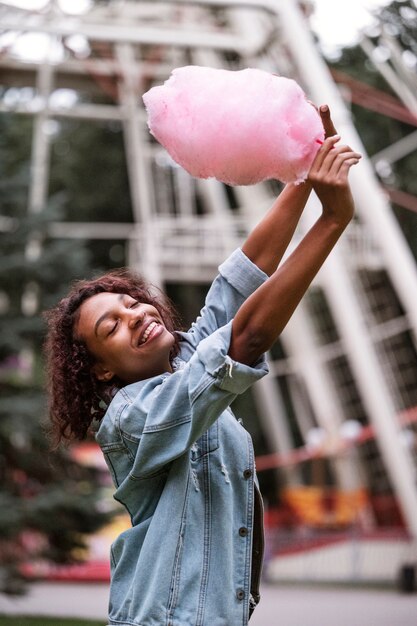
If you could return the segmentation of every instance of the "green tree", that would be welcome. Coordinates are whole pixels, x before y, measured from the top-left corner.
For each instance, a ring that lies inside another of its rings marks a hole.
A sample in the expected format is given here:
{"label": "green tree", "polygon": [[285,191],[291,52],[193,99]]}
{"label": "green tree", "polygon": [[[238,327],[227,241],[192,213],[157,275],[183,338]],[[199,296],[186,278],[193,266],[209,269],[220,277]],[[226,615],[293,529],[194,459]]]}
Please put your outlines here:
{"label": "green tree", "polygon": [[25,572],[22,566],[39,559],[59,563],[71,562],[79,548],[84,548],[87,534],[95,531],[108,521],[112,512],[102,510],[97,470],[76,464],[68,450],[51,451],[43,427],[46,414],[42,360],[42,346],[45,328],[40,312],[49,308],[64,294],[69,282],[90,272],[91,260],[84,245],[77,242],[52,239],[48,236],[48,223],[65,209],[65,193],[55,194],[44,211],[37,215],[28,215],[27,204],[31,134],[31,120],[3,113],[0,117],[0,178],[1,212],[0,219],[2,262],[0,266],[0,507],[0,592],[18,593],[24,590]]}

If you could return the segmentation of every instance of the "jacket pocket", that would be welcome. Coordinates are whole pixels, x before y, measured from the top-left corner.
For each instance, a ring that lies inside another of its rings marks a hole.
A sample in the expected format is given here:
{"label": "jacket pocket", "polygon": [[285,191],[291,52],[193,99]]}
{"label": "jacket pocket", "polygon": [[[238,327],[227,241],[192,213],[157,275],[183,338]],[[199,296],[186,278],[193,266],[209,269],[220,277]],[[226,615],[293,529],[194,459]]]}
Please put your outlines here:
{"label": "jacket pocket", "polygon": [[131,469],[133,460],[133,456],[130,452],[129,449],[124,446],[119,446],[111,449],[103,449],[103,454],[114,483],[117,488],[120,485],[129,473]]}

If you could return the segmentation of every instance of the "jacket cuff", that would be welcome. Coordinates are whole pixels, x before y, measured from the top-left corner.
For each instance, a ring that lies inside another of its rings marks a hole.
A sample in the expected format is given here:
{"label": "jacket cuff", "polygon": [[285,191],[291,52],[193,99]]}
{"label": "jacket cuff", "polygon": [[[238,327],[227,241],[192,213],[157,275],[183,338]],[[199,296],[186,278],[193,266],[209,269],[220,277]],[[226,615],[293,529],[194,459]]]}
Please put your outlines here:
{"label": "jacket cuff", "polygon": [[268,275],[265,273],[246,256],[240,248],[232,253],[219,267],[220,274],[241,294],[246,298],[251,295],[254,291],[268,279]]}
{"label": "jacket cuff", "polygon": [[232,325],[231,321],[200,342],[197,348],[197,356],[204,366],[206,371],[216,380],[216,384],[221,388],[234,394],[241,394],[255,382],[267,374],[269,370],[264,354],[252,367],[230,359],[232,358],[227,354],[230,344]]}

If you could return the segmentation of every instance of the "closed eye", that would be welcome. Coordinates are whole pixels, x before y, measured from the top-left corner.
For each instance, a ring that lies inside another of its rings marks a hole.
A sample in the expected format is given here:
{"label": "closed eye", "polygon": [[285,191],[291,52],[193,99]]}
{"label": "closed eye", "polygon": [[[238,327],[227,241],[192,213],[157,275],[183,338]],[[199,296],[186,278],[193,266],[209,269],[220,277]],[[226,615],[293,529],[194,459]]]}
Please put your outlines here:
{"label": "closed eye", "polygon": [[[111,327],[106,334],[106,337],[110,337],[112,335],[117,331],[119,324],[119,319],[117,319]],[[131,299],[130,303],[129,301],[128,301],[124,303],[124,307],[127,309],[132,309],[138,306],[140,303],[139,301]]]}
{"label": "closed eye", "polygon": [[109,336],[113,334],[116,330],[118,326],[118,322],[117,320],[107,334],[107,336]]}

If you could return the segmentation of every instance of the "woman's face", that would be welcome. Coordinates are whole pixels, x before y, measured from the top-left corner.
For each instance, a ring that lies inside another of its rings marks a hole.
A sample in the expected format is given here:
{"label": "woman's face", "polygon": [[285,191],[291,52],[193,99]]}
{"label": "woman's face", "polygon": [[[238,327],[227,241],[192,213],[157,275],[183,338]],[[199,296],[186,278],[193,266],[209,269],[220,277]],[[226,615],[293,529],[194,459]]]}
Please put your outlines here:
{"label": "woman's face", "polygon": [[115,375],[127,384],[167,372],[171,372],[170,354],[175,342],[174,336],[167,330],[157,309],[149,304],[140,303],[129,295],[104,292],[95,295],[83,302],[79,309],[79,316],[74,328],[76,336],[85,341],[88,349],[97,361],[94,367],[94,373],[99,380],[110,381]]}

